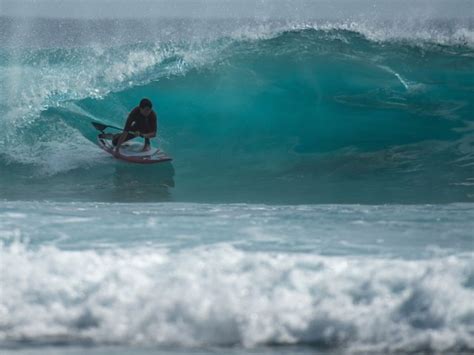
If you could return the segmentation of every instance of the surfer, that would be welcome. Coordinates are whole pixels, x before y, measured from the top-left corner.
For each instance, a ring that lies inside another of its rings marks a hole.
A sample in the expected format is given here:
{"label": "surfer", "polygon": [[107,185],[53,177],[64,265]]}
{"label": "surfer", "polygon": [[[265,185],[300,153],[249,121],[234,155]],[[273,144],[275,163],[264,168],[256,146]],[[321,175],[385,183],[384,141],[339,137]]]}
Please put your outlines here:
{"label": "surfer", "polygon": [[139,106],[135,107],[129,114],[125,125],[123,133],[114,135],[112,142],[114,146],[114,153],[118,154],[120,146],[126,141],[141,136],[146,140],[142,151],[146,151],[150,150],[150,138],[156,137],[157,125],[157,118],[156,114],[152,109],[152,102],[148,99],[145,98],[140,101]]}

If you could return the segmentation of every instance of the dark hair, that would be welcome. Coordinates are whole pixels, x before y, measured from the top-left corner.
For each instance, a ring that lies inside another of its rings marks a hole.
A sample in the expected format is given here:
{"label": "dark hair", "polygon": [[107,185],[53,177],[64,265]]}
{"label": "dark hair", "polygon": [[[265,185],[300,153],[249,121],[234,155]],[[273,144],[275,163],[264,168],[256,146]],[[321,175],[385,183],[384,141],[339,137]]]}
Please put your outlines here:
{"label": "dark hair", "polygon": [[151,109],[152,107],[152,103],[149,99],[145,98],[140,101],[139,107],[143,109],[147,107]]}

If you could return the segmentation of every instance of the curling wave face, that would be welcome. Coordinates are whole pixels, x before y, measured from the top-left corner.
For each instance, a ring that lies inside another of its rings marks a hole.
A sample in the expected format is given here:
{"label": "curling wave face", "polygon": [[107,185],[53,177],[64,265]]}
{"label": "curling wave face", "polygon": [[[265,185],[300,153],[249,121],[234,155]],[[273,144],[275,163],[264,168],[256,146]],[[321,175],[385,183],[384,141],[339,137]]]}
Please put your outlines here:
{"label": "curling wave face", "polygon": [[[446,23],[413,29],[413,34],[389,32],[385,23],[376,30],[366,24],[349,23],[293,24],[274,22],[265,25],[237,22],[230,25],[218,22],[212,30],[197,21],[199,32],[179,31],[179,21],[162,25],[168,29],[169,38],[131,44],[134,32],[125,40],[103,44],[108,35],[97,30],[101,25],[95,22],[95,38],[81,37],[75,47],[67,34],[53,46],[19,48],[12,43],[1,50],[2,100],[0,104],[2,129],[0,163],[2,167],[2,186],[10,186],[0,193],[7,198],[26,198],[23,185],[41,186],[30,192],[38,198],[43,194],[50,198],[121,199],[116,193],[134,181],[143,187],[144,195],[151,200],[255,202],[444,202],[473,200],[474,129],[472,112],[474,67],[470,22],[455,28]],[[119,165],[94,147],[95,134],[89,122],[95,120],[121,126],[127,113],[144,95],[155,101],[160,123],[160,145],[175,158],[163,184],[156,170],[156,182],[144,183],[150,171],[135,171],[129,166]],[[165,193],[157,193],[156,185],[176,188]],[[44,32],[51,31],[53,25],[37,24]],[[118,184],[102,186],[111,179]]]}

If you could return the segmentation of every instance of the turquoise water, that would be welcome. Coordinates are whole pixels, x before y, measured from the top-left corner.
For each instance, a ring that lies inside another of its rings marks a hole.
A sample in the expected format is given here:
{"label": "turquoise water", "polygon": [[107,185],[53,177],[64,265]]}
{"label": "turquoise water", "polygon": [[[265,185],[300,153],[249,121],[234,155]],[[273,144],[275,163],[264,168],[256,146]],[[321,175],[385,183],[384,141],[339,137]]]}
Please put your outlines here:
{"label": "turquoise water", "polygon": [[[470,353],[474,349],[473,263],[474,197],[474,44],[471,20],[404,23],[388,22],[166,19],[161,21],[25,19],[0,18],[0,348],[2,353],[103,354],[223,354]],[[175,160],[154,166],[138,166],[120,162],[98,148],[91,120],[121,127],[129,111],[145,96],[153,100],[159,119],[159,134],[155,142]]]}
{"label": "turquoise water", "polygon": [[[88,45],[73,46],[68,37],[37,48],[37,40],[25,48],[10,40],[0,54],[2,89],[0,108],[2,132],[0,164],[2,168],[2,195],[9,199],[48,199],[102,201],[146,201],[310,203],[436,203],[473,201],[473,105],[474,59],[471,38],[453,36],[450,45],[411,38],[374,40],[363,34],[334,26],[328,29],[304,28],[289,29],[276,22],[273,29],[247,29],[248,33],[210,34],[202,29],[202,37],[146,40],[139,43],[102,44],[92,40]],[[119,163],[95,147],[96,132],[90,124],[92,119],[121,127],[129,111],[144,96],[152,98],[159,116],[159,145],[175,159],[173,163],[150,171]],[[56,29],[53,24],[39,22],[36,36],[49,38]],[[140,193],[129,196],[122,192],[135,179],[140,186]],[[160,34],[169,29],[165,23]]]}

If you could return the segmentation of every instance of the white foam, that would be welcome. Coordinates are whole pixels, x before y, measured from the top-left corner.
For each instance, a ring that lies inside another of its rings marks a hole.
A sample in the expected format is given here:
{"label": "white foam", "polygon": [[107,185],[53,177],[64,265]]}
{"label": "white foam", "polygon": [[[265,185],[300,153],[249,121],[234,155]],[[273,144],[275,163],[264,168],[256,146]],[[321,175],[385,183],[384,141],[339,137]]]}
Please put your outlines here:
{"label": "white foam", "polygon": [[147,249],[96,251],[66,251],[51,247],[42,247],[36,250],[28,249],[24,244],[14,243],[0,248],[0,268],[2,272],[2,296],[0,300],[0,344],[47,343],[58,341],[69,343],[164,345],[194,346],[237,345],[251,347],[261,344],[289,344],[310,343],[323,346],[344,346],[356,351],[404,351],[429,350],[437,352],[448,352],[453,349],[474,350],[474,315],[473,254],[467,254],[416,261],[346,257],[327,257],[311,254],[256,252],[244,252],[228,246],[195,249],[173,253],[165,250]]}
{"label": "white foam", "polygon": [[93,166],[103,161],[105,155],[99,150],[77,130],[70,127],[65,124],[59,124],[59,127],[50,131],[50,135],[48,141],[39,141],[33,145],[13,145],[8,147],[7,152],[11,160],[25,164],[30,164],[40,167],[35,173],[41,176],[53,175],[65,172],[79,168],[85,168]]}
{"label": "white foam", "polygon": [[[411,19],[378,21],[377,19],[365,18],[348,18],[343,20],[331,21],[326,21],[322,20],[299,22],[289,22],[285,25],[287,30],[290,29],[294,30],[311,29],[327,31],[340,30],[355,32],[360,34],[372,41],[378,42],[401,41],[407,44],[415,46],[420,46],[436,44],[439,45],[460,45],[474,47],[474,30],[468,22],[464,21],[454,22],[449,25],[427,20],[415,20]],[[277,32],[281,32],[281,27]]]}
{"label": "white foam", "polygon": [[[52,53],[46,54],[47,50],[22,51],[18,49],[11,49],[18,52],[11,61],[19,63],[0,68],[0,81],[4,81],[6,89],[0,99],[0,105],[6,108],[0,121],[1,136],[0,147],[3,155],[10,161],[32,164],[43,166],[41,172],[50,174],[70,170],[89,162],[90,155],[96,157],[97,153],[93,153],[94,144],[86,140],[80,132],[70,127],[58,116],[57,120],[39,123],[41,113],[49,108],[63,106],[71,100],[78,100],[89,97],[99,99],[112,91],[119,91],[127,87],[145,84],[160,77],[187,71],[189,67],[196,67],[206,62],[206,55],[200,51],[197,59],[193,53],[187,54],[190,49],[156,44],[142,48],[126,47],[118,55],[113,48],[109,49],[93,47],[89,54],[87,49],[64,49],[58,54]],[[56,64],[41,63],[56,55],[64,55],[65,60]],[[162,71],[152,69],[164,61],[176,57],[183,60],[171,60]],[[46,128],[49,141],[41,140]],[[30,57],[36,57],[40,58],[34,62]],[[45,54],[49,58],[42,58]]]}

